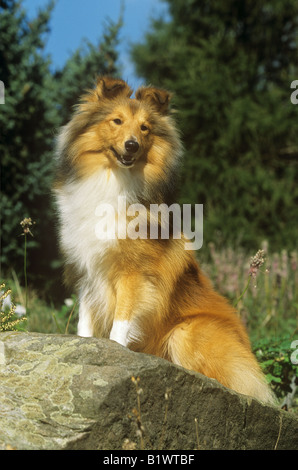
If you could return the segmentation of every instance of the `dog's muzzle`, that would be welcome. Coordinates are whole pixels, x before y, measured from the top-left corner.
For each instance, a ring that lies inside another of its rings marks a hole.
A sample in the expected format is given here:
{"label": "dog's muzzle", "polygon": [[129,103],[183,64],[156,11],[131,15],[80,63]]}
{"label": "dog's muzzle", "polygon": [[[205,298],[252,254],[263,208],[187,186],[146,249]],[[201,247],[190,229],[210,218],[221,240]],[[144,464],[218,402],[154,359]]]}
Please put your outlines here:
{"label": "dog's muzzle", "polygon": [[125,147],[126,152],[125,153],[121,155],[120,155],[112,146],[111,149],[119,162],[123,165],[127,167],[129,167],[133,165],[136,159],[135,157],[135,153],[139,150],[139,144],[137,141],[133,140],[127,140],[124,145]]}

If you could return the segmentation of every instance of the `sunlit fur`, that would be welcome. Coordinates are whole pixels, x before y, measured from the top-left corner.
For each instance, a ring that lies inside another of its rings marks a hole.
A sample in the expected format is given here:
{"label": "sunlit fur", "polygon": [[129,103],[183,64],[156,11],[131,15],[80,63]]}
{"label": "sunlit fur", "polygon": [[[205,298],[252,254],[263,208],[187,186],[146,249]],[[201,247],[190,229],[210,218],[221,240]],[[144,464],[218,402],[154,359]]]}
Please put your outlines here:
{"label": "sunlit fur", "polygon": [[[179,135],[169,111],[170,93],[149,86],[137,90],[134,100],[130,97],[132,92],[125,82],[106,77],[98,78],[97,86],[82,97],[71,121],[61,129],[57,144],[57,177],[54,190],[59,211],[61,248],[65,258],[65,280],[78,291],[80,303],[78,334],[84,336],[110,337],[136,351],[157,355],[184,367],[216,379],[225,386],[272,404],[274,400],[252,352],[247,334],[235,311],[224,298],[214,291],[209,281],[202,273],[193,254],[185,249],[183,239],[156,240],[144,239],[121,239],[99,240],[95,232],[96,223],[110,224],[108,217],[100,219],[96,215],[96,209],[100,203],[110,203],[116,210],[119,195],[126,197],[128,204],[141,203],[147,207],[152,203],[172,203],[182,150]],[[133,154],[133,164],[126,167],[125,144],[129,139],[139,143],[139,150]],[[120,225],[127,220],[117,220]]]}

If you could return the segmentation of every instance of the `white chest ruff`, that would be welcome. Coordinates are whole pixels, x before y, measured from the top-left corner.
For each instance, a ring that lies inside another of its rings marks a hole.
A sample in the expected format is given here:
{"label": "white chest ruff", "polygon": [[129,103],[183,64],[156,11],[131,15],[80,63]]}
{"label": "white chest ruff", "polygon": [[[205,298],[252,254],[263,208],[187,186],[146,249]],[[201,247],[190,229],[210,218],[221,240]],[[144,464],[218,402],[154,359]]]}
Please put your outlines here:
{"label": "white chest ruff", "polygon": [[119,195],[132,202],[136,197],[136,184],[128,170],[120,173],[107,170],[94,175],[86,180],[68,184],[56,192],[56,197],[59,208],[61,225],[60,234],[61,245],[68,262],[77,265],[80,270],[91,274],[93,263],[97,261],[106,253],[108,249],[116,244],[118,230],[114,231],[115,224],[126,225],[126,218],[120,212],[118,215],[118,201]]}
{"label": "white chest ruff", "polygon": [[[83,181],[71,183],[56,191],[56,197],[59,208],[60,220],[60,241],[68,264],[74,264],[82,275],[80,287],[80,306],[78,332],[79,336],[93,336],[95,331],[102,336],[108,337],[124,345],[128,345],[128,338],[136,338],[140,332],[131,322],[116,320],[113,324],[114,318],[114,294],[109,285],[109,250],[114,248],[118,243],[117,235],[126,228],[126,212],[118,201],[122,198],[129,204],[137,203],[138,181],[129,171],[112,172],[111,170],[101,172]],[[147,308],[146,299],[140,298],[139,309]],[[99,233],[107,233],[108,237],[101,237]],[[150,295],[150,308],[152,308],[152,296]],[[115,226],[117,230],[113,232]]]}

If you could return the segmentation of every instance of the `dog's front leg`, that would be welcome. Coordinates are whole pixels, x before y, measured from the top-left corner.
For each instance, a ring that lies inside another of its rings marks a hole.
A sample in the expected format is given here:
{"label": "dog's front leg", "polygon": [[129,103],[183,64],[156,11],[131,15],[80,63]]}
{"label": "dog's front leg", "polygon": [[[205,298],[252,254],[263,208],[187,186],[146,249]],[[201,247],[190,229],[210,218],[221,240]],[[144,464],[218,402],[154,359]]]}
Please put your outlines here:
{"label": "dog's front leg", "polygon": [[90,308],[88,304],[85,300],[83,295],[81,295],[80,298],[79,316],[78,329],[77,334],[78,332],[78,336],[87,337],[92,337],[94,334],[94,330],[92,322],[92,313]]}
{"label": "dog's front leg", "polygon": [[129,320],[114,320],[112,328],[110,334],[110,339],[115,341],[124,346],[127,346],[129,341],[129,334],[131,323]]}
{"label": "dog's front leg", "polygon": [[142,284],[140,277],[132,275],[125,275],[117,282],[116,291],[116,306],[113,323],[110,333],[110,339],[115,341],[127,347],[131,340],[136,340],[139,335],[136,326],[137,309],[140,299],[140,295]]}

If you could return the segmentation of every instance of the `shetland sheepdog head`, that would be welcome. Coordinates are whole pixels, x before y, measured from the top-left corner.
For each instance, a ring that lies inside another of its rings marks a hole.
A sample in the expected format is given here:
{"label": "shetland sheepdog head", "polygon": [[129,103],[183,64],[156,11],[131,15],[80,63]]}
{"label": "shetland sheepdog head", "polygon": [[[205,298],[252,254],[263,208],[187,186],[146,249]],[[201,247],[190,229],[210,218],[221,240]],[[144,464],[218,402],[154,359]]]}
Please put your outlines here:
{"label": "shetland sheepdog head", "polygon": [[58,145],[57,152],[59,156],[57,176],[57,185],[66,183],[73,180],[88,178],[98,172],[105,170],[109,170],[115,173],[124,172],[131,172],[131,178],[143,180],[153,200],[159,199],[165,200],[167,195],[171,193],[181,154],[181,145],[179,135],[172,118],[169,107],[171,95],[167,91],[151,87],[142,87],[137,90],[134,99],[131,98],[132,90],[123,80],[106,77],[100,77],[95,88],[82,96],[80,103],[77,107],[71,121],[63,127],[58,138]]}

